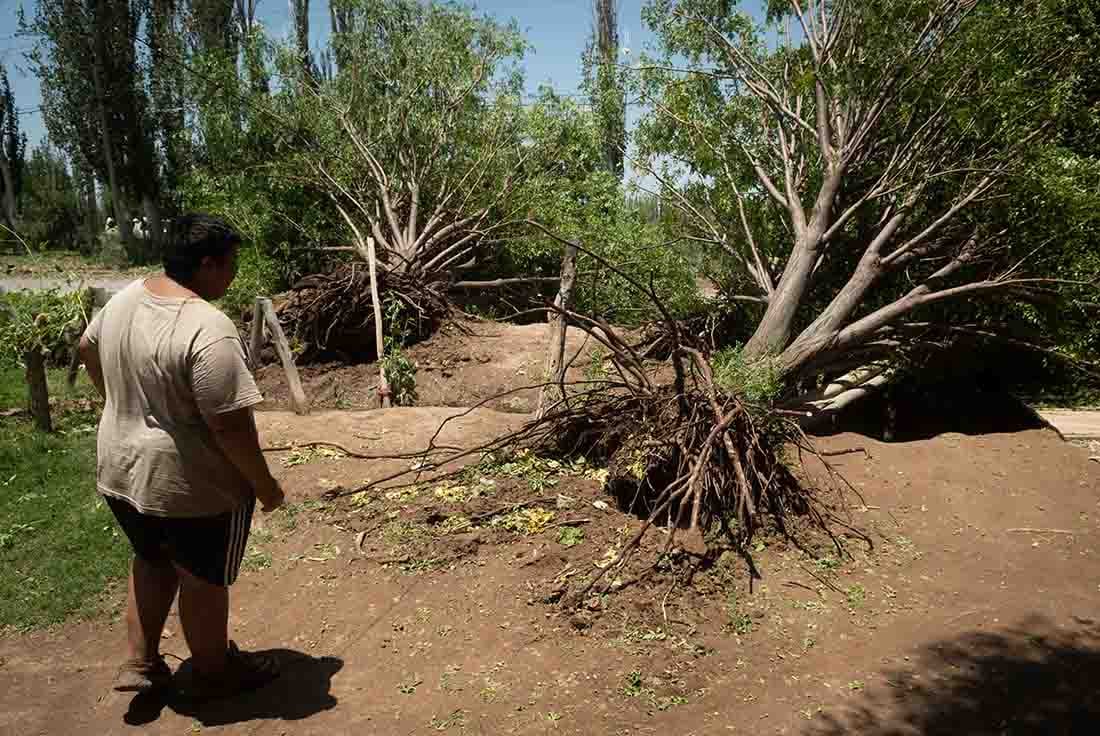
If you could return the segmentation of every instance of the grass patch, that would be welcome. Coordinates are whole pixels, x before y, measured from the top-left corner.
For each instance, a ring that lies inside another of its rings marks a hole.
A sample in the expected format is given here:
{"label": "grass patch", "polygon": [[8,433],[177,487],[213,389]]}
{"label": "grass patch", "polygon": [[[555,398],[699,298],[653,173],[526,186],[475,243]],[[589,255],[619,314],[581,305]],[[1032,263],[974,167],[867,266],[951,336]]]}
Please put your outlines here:
{"label": "grass patch", "polygon": [[[23,417],[0,419],[0,578],[0,628],[31,629],[61,622],[70,615],[94,613],[108,583],[125,575],[131,551],[107,507],[95,491],[96,411],[66,411],[54,408],[55,434],[48,435],[35,431],[30,420]],[[0,406],[13,407],[25,404],[22,370],[11,368],[0,371]],[[62,404],[94,395],[84,378],[73,391],[66,386],[62,369],[49,371],[50,393]]]}

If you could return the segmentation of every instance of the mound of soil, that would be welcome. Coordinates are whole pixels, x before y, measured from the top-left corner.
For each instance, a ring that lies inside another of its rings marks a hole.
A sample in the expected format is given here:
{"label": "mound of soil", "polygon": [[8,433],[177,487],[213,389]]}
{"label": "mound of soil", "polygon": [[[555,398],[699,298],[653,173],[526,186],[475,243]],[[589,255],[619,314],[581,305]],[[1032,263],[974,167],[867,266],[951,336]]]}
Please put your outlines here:
{"label": "mound of soil", "polygon": [[[470,407],[490,399],[484,406],[500,412],[531,413],[537,407],[538,384],[542,383],[548,337],[546,324],[517,325],[473,320],[445,324],[435,335],[407,349],[407,353],[417,366],[416,382],[417,406]],[[300,366],[299,370],[307,397],[317,409],[372,409],[381,406],[377,393],[378,369],[375,363],[355,365],[331,363]],[[263,365],[255,374],[265,401],[260,408],[266,410],[283,410],[291,407],[285,375],[280,364]],[[567,334],[567,358],[577,351],[582,351],[570,372],[570,378],[581,380],[595,344],[579,331],[573,330]]]}

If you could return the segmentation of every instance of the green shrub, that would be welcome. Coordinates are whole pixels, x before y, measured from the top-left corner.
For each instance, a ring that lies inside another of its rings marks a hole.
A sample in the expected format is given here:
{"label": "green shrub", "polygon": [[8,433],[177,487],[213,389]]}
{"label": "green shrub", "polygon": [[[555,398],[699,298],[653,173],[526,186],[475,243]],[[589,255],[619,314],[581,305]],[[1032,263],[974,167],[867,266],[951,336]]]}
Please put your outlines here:
{"label": "green shrub", "polygon": [[392,404],[396,406],[409,406],[414,405],[418,397],[416,391],[416,375],[417,369],[415,364],[402,349],[400,344],[392,338],[386,338],[385,354],[382,360],[382,366],[390,387]]}
{"label": "green shrub", "polygon": [[721,389],[751,403],[758,404],[769,404],[779,396],[783,388],[782,375],[769,357],[750,362],[745,358],[742,345],[722,349],[712,357],[712,365],[715,381]]}
{"label": "green shrub", "polygon": [[84,307],[82,298],[83,292],[77,291],[64,293],[57,289],[35,291],[25,290],[0,295],[0,365],[18,365],[28,351],[37,350],[52,356],[61,356],[66,353],[74,337],[73,331],[81,323]]}
{"label": "green shrub", "polygon": [[281,291],[285,285],[280,275],[277,262],[272,258],[262,253],[259,247],[252,245],[247,245],[241,248],[238,258],[238,272],[229,290],[219,301],[219,306],[231,317],[237,319],[250,310],[256,298],[262,296],[270,296]]}

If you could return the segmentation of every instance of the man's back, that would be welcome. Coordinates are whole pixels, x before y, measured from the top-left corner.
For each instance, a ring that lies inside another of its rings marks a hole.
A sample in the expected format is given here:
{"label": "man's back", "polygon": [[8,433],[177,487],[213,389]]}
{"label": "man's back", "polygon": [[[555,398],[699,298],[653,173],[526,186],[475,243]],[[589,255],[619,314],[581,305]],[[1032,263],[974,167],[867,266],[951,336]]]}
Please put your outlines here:
{"label": "man's back", "polygon": [[248,483],[220,449],[203,418],[203,413],[219,413],[258,404],[262,399],[245,364],[243,350],[236,328],[224,314],[202,299],[158,296],[138,280],[116,295],[95,318],[87,333],[99,352],[107,400],[99,428],[97,477],[100,492],[128,500],[140,511],[149,515],[178,517],[207,516],[232,510],[251,498]]}

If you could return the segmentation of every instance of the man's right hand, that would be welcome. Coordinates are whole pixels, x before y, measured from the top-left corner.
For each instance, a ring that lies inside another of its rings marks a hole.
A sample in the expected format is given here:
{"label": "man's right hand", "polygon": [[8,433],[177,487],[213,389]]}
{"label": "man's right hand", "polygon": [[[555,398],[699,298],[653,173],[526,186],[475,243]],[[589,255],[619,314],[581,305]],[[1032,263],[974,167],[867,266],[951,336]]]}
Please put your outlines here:
{"label": "man's right hand", "polygon": [[261,510],[265,513],[270,513],[282,507],[285,503],[285,494],[280,484],[272,477],[271,485],[262,492],[257,491],[257,498],[260,502],[261,506]]}

